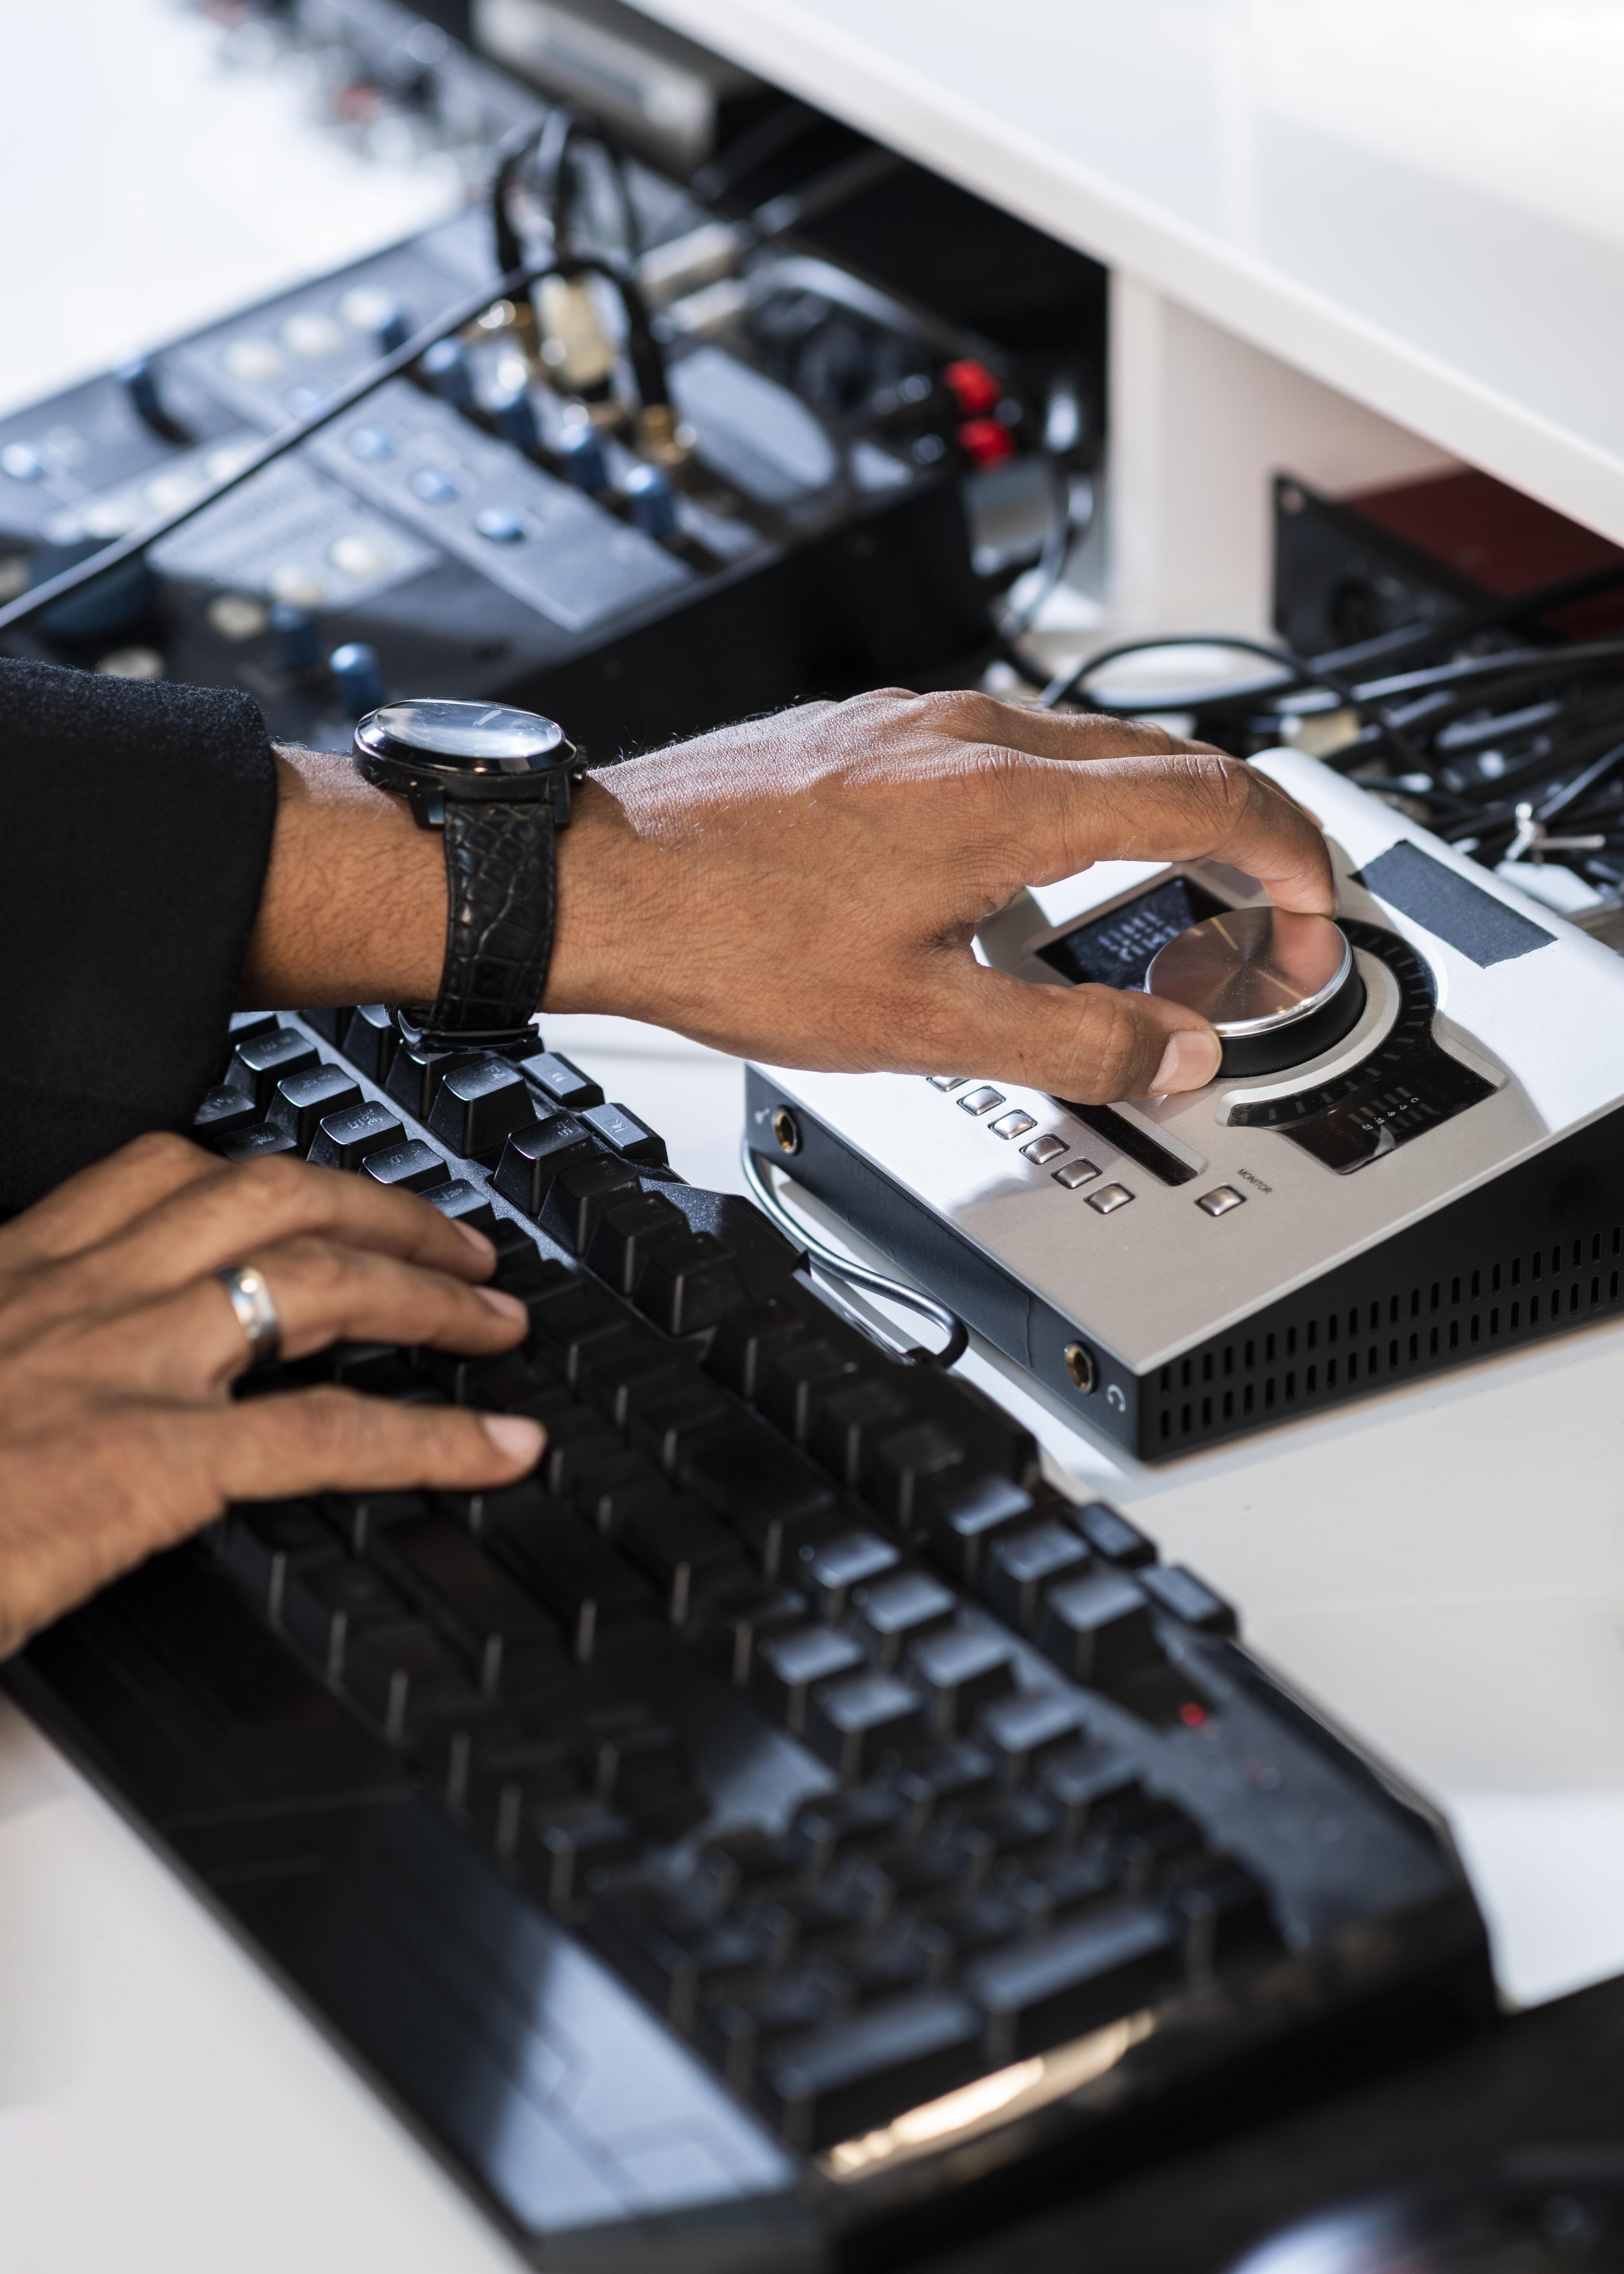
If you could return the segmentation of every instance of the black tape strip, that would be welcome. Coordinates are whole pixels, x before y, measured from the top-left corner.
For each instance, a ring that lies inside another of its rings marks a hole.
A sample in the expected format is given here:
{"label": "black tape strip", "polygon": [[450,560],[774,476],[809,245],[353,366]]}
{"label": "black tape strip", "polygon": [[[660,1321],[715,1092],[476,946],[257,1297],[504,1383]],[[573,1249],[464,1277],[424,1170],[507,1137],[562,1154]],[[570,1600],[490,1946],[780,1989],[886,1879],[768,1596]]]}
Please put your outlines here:
{"label": "black tape strip", "polygon": [[1484,968],[1524,955],[1553,942],[1554,935],[1407,841],[1402,840],[1356,874],[1357,882]]}

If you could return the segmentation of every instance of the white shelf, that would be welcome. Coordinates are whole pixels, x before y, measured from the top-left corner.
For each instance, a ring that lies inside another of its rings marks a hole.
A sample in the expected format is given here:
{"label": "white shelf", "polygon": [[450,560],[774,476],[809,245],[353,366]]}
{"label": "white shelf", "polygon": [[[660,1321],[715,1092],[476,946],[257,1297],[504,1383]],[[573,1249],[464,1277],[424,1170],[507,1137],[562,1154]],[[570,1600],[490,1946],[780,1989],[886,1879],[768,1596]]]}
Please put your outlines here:
{"label": "white shelf", "polygon": [[1624,178],[1615,162],[1624,117],[1624,11],[1602,0],[1009,0],[994,9],[925,0],[640,0],[652,13],[1041,226],[1433,446],[1486,470],[1619,541],[1624,533]]}

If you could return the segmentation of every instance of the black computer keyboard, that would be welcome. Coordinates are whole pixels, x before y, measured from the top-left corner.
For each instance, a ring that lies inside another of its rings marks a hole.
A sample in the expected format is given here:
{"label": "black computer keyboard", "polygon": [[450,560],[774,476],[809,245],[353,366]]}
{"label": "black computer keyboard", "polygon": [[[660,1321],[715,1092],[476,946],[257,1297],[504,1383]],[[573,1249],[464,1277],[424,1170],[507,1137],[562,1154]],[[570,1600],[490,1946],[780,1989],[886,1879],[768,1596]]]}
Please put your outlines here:
{"label": "black computer keyboard", "polygon": [[487,1231],[531,1327],[522,1349],[494,1359],[347,1344],[247,1385],[256,1396],[319,1378],[417,1402],[451,1400],[536,1415],[548,1441],[533,1478],[493,1492],[350,1494],[236,1508],[203,1539],[159,1558],[37,1640],[9,1674],[14,1689],[308,2002],[539,2263],[739,2270],[823,2263],[864,2233],[906,2234],[914,2212],[1037,2154],[1147,2121],[1205,2078],[1214,2103],[1262,2056],[1432,2001],[1469,2011],[1490,1997],[1483,1927],[1443,1827],[1246,1654],[1228,1606],[1106,1504],[1075,1505],[1042,1482],[1031,1436],[972,1389],[891,1357],[816,1293],[788,1245],[751,1204],[674,1178],[659,1138],[565,1059],[541,1051],[524,1065],[404,1050],[383,1011],[241,1019],[198,1132],[233,1159],[285,1149],[410,1188]]}

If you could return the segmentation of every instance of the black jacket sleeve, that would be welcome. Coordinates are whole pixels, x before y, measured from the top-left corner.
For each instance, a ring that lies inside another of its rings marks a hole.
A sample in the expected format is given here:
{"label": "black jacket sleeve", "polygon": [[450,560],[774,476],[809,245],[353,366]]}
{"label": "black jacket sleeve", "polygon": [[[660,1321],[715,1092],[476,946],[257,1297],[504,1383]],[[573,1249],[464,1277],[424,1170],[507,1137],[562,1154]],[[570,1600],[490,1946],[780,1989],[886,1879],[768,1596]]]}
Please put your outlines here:
{"label": "black jacket sleeve", "polygon": [[62,1179],[144,1130],[185,1128],[219,1065],[268,858],[275,809],[274,769],[263,719],[251,698],[231,691],[126,681],[0,657],[0,961],[6,1014],[0,1027],[0,1216],[24,1207]]}

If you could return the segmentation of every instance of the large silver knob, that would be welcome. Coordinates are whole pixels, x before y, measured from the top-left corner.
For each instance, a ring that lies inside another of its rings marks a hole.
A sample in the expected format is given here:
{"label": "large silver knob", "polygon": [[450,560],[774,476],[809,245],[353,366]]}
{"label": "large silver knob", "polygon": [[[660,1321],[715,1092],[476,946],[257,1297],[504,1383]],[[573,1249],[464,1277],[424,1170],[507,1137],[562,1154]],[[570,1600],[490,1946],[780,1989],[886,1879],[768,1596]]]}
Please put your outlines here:
{"label": "large silver knob", "polygon": [[1331,919],[1263,907],[1225,911],[1186,930],[1156,953],[1145,983],[1149,992],[1198,1012],[1213,1026],[1223,1043],[1220,1078],[1267,1074],[1304,1063],[1330,1048],[1352,1028],[1364,1010],[1365,994],[1350,944]]}

